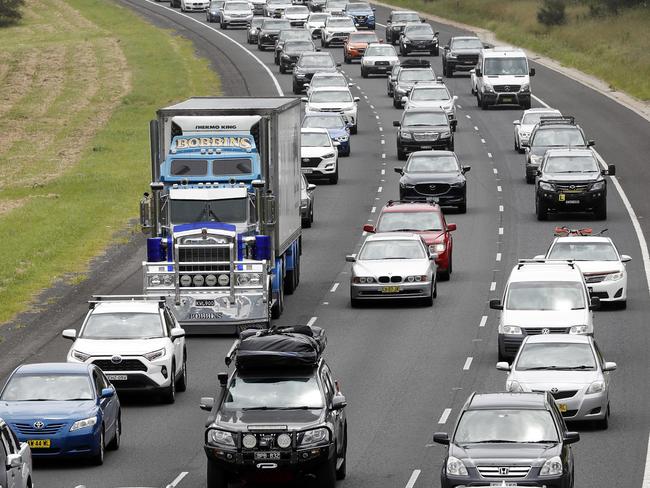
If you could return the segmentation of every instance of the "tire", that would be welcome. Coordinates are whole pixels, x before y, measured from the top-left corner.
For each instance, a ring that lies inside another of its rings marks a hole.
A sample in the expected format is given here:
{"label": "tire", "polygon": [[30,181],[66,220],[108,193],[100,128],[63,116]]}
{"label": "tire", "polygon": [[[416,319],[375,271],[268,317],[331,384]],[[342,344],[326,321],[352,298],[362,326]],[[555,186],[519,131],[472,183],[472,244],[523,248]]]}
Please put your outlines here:
{"label": "tire", "polygon": [[606,220],[607,216],[607,205],[606,201],[603,201],[596,209],[594,213],[594,218],[598,220]]}
{"label": "tire", "polygon": [[[311,208],[310,207],[309,223],[308,228],[309,226],[310,228],[314,221],[314,215],[313,204]],[[302,252],[302,247],[301,249],[301,254]]]}
{"label": "tire", "polygon": [[358,123],[350,127],[350,132],[353,136],[354,135],[358,133]]}
{"label": "tire", "polygon": [[522,106],[523,109],[526,110],[530,109],[531,107],[531,102],[529,101],[525,103]]}
{"label": "tire", "polygon": [[264,49],[260,43],[259,44],[259,40],[257,44],[257,49],[260,51],[264,51]]}
{"label": "tire", "polygon": [[508,358],[499,351],[498,352],[498,361],[501,362],[510,362]]}
{"label": "tire", "polygon": [[179,380],[177,380],[176,387],[177,392],[185,392],[187,388],[188,381],[187,368],[187,354],[184,350],[183,360],[183,364],[182,369],[181,376]]}
{"label": "tire", "polygon": [[286,70],[282,64],[280,62],[279,71],[281,74],[285,74],[286,72]]}
{"label": "tire", "polygon": [[432,295],[434,299],[437,298],[437,280],[434,280],[434,286],[433,293]]}
{"label": "tire", "polygon": [[100,466],[104,463],[105,447],[105,443],[104,430],[102,425],[102,429],[100,433],[99,446],[99,452],[91,456],[90,460],[92,464],[96,466]]}
{"label": "tire", "polygon": [[277,55],[277,50],[275,55],[274,53],[274,64],[279,66],[280,64],[280,60],[278,56]]}
{"label": "tire", "polygon": [[336,457],[333,458],[335,459],[326,461],[322,466],[318,468],[316,475],[316,486],[319,488],[336,488]]}
{"label": "tire", "polygon": [[340,466],[336,470],[336,480],[345,480],[347,473],[347,439],[348,441],[347,432],[347,422],[344,428],[344,434],[345,438],[344,439],[343,456],[343,460]]}
{"label": "tire", "polygon": [[302,92],[302,91],[299,87],[294,81],[293,83],[293,93],[296,94],[301,94]]}
{"label": "tire", "polygon": [[[346,55],[344,55],[344,63],[347,64],[351,64],[351,59]],[[363,73],[363,68],[362,71]]]}
{"label": "tire", "polygon": [[285,277],[284,284],[284,291],[285,295],[292,295],[297,287],[297,283],[298,265],[297,259],[299,259],[296,255],[295,257],[294,266],[294,270],[287,270]]}
{"label": "tire", "polygon": [[433,306],[434,300],[434,293],[435,283],[432,287],[430,296],[424,299],[423,302],[424,306],[430,307]]}
{"label": "tire", "polygon": [[354,308],[358,308],[361,306],[361,302],[359,299],[351,298],[351,307]]}
{"label": "tire", "polygon": [[481,109],[483,110],[487,110],[488,108],[488,104],[482,99],[481,98],[480,105]]}
{"label": "tire", "polygon": [[596,426],[600,429],[603,430],[607,430],[609,425],[610,407],[609,403],[607,406],[607,410],[606,414],[604,418],[595,422]]}
{"label": "tire", "polygon": [[221,22],[220,24],[220,28],[223,30],[227,30],[228,29],[228,25],[225,23]]}
{"label": "tire", "polygon": [[106,447],[107,450],[115,451],[119,449],[121,442],[121,430],[122,432],[121,423],[121,410],[118,414],[116,429],[114,437]]}
{"label": "tire", "polygon": [[393,95],[393,104],[394,108],[399,109],[401,109],[402,108],[401,103],[401,101],[398,101]]}
{"label": "tire", "polygon": [[171,378],[170,385],[163,391],[162,396],[162,402],[168,404],[172,404],[175,402],[176,392],[176,382],[174,376],[175,368],[175,364],[173,361],[170,374]]}
{"label": "tire", "polygon": [[525,177],[526,183],[529,184],[534,184],[535,180],[534,176],[530,175],[527,173]]}
{"label": "tire", "polygon": [[363,66],[362,65],[360,69],[362,78],[368,78],[368,74],[366,68],[365,70]]}
{"label": "tire", "polygon": [[541,203],[537,197],[536,200],[536,210],[537,220],[540,221],[546,221],[548,218],[548,214],[546,210],[542,208]]}
{"label": "tire", "polygon": [[215,463],[208,459],[207,464],[207,488],[227,488],[228,484],[228,479],[225,471],[219,467]]}
{"label": "tire", "polygon": [[625,310],[627,307],[627,300],[621,300],[623,301],[616,302],[616,305],[619,310]]}
{"label": "tire", "polygon": [[518,143],[516,137],[514,140],[514,149],[516,152],[520,152],[520,147]]}
{"label": "tire", "polygon": [[338,163],[337,161],[336,169],[334,173],[328,176],[328,183],[332,185],[337,184],[339,179],[339,168]]}
{"label": "tire", "polygon": [[453,139],[452,140],[448,145],[448,150],[450,151],[454,151],[455,145],[455,143]]}
{"label": "tire", "polygon": [[[388,82],[387,83],[387,96],[392,97],[393,97],[392,85]],[[390,75],[391,74],[387,75],[390,76]]]}
{"label": "tire", "polygon": [[436,47],[432,52],[433,53],[432,55],[437,57],[438,55],[439,57],[439,47]]}
{"label": "tire", "polygon": [[328,45],[326,41],[321,36],[321,47],[325,48],[329,46]]}
{"label": "tire", "polygon": [[466,199],[463,203],[458,206],[458,213],[463,214],[465,214],[467,211],[467,203]]}
{"label": "tire", "polygon": [[397,154],[398,160],[405,160],[407,159],[407,155],[405,151],[403,150],[398,146],[397,149]]}
{"label": "tire", "polygon": [[282,315],[284,307],[284,279],[279,288],[279,292],[278,299],[272,308],[272,319],[278,319]]}

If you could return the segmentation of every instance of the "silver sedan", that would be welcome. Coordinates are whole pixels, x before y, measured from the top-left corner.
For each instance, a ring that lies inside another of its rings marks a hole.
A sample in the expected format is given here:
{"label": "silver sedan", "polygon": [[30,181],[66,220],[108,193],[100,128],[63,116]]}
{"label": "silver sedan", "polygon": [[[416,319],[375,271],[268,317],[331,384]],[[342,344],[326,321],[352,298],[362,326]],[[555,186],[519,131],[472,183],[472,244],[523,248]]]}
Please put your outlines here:
{"label": "silver sedan", "polygon": [[511,367],[507,362],[497,362],[497,369],[509,372],[506,384],[506,390],[512,392],[549,391],[555,399],[561,413],[566,421],[595,421],[605,430],[608,426],[610,411],[609,394],[610,388],[610,372],[616,369],[616,363],[605,362],[599,349],[593,338],[587,335],[553,335],[526,336]]}
{"label": "silver sedan", "polygon": [[346,260],[353,263],[350,284],[351,306],[357,306],[361,300],[392,299],[400,298],[419,299],[431,306],[437,293],[435,254],[430,255],[426,246],[419,235],[408,233],[379,233],[367,237],[358,254],[347,256]]}

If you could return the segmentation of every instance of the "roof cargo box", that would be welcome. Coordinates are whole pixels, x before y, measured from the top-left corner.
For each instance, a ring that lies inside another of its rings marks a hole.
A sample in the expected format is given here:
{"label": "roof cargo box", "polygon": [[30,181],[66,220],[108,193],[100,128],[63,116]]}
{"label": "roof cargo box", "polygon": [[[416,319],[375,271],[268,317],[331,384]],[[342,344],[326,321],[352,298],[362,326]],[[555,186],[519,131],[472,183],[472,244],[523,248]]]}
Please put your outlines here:
{"label": "roof cargo box", "polygon": [[326,338],[324,330],[318,327],[300,326],[286,327],[257,331],[253,330],[243,331],[240,338],[235,344],[226,360],[227,364],[232,361],[234,355],[237,369],[257,369],[307,367],[312,367],[317,364],[326,346]]}

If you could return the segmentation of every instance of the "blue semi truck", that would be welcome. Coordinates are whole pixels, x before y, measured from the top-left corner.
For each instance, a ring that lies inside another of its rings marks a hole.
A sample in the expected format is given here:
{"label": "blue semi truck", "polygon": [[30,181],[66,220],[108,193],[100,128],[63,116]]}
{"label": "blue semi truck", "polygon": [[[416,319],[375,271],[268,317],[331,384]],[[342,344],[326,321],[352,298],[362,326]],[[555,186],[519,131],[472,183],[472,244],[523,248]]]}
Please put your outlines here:
{"label": "blue semi truck", "polygon": [[190,334],[232,333],[248,328],[268,327],[272,318],[282,315],[285,294],[292,294],[299,284],[301,247],[300,189],[300,100],[293,98],[254,98],[195,98],[158,110],[157,119],[150,122],[152,179],[151,190],[141,199],[141,223],[143,231],[151,235],[147,242],[147,260],[143,264],[144,294],[166,297],[182,327]]}

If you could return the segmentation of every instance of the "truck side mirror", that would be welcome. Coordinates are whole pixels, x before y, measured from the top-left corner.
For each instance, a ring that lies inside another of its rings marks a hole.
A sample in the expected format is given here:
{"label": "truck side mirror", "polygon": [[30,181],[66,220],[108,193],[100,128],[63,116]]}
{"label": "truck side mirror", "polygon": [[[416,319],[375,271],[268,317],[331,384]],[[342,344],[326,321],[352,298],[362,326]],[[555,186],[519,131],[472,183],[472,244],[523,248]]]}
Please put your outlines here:
{"label": "truck side mirror", "polygon": [[482,78],[482,72],[480,68],[476,68],[475,71],[475,76],[480,78],[481,76]]}

